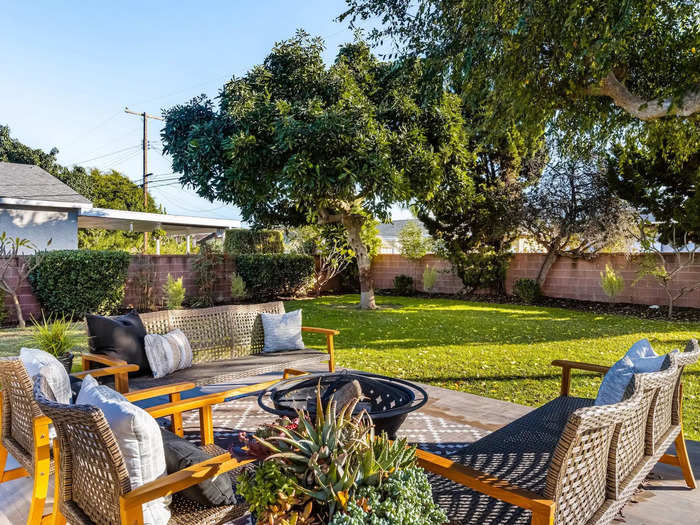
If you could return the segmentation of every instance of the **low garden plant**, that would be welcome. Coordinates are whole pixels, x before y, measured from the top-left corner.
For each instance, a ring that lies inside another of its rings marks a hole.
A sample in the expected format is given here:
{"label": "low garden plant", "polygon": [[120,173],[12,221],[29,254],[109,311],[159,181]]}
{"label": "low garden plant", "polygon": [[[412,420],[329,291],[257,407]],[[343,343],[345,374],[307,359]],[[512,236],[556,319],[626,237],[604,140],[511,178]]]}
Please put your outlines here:
{"label": "low garden plant", "polygon": [[513,288],[513,293],[522,300],[527,303],[535,303],[541,296],[541,291],[539,285],[534,279],[522,278],[515,281]]}
{"label": "low garden plant", "polygon": [[231,298],[235,301],[239,301],[245,299],[247,295],[246,285],[242,277],[238,273],[234,272],[231,276]]}
{"label": "low garden plant", "polygon": [[423,289],[428,293],[432,293],[433,289],[436,284],[438,276],[438,271],[434,268],[426,264],[423,274]]}
{"label": "low garden plant", "polygon": [[445,522],[447,516],[434,504],[426,473],[416,465],[415,447],[409,447],[405,439],[390,441],[385,434],[376,437],[371,419],[364,410],[354,415],[357,399],[338,410],[333,400],[324,407],[317,391],[316,414],[314,419],[306,411],[298,411],[298,421],[280,420],[275,424],[262,427],[253,437],[258,454],[268,454],[254,474],[246,473],[239,478],[238,492],[246,499],[259,524],[300,525],[324,524],[341,525],[385,524],[390,525],[439,525]]}
{"label": "low garden plant", "polygon": [[600,284],[605,294],[611,299],[615,299],[615,297],[621,293],[625,285],[624,278],[612,267],[607,264],[606,263],[605,270],[600,272],[601,279]]}
{"label": "low garden plant", "polygon": [[52,355],[61,361],[69,373],[72,367],[73,355],[71,351],[82,343],[82,339],[74,330],[74,323],[68,318],[63,316],[61,317],[50,318],[42,317],[41,321],[32,318],[32,323],[31,336],[29,344]]}
{"label": "low garden plant", "polygon": [[399,274],[394,277],[394,289],[398,295],[408,296],[413,295],[415,290],[414,285],[414,281],[412,277],[408,275],[403,274]]}
{"label": "low garden plant", "polygon": [[163,288],[165,299],[165,305],[167,309],[172,310],[181,308],[185,298],[186,290],[183,284],[183,278],[182,276],[177,279],[173,278],[169,273]]}

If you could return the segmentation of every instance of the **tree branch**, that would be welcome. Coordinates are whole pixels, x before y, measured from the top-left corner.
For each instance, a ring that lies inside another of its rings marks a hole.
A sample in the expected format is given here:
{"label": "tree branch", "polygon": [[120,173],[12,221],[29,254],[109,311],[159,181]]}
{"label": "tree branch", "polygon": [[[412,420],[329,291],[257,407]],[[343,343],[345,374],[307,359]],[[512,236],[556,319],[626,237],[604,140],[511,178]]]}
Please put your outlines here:
{"label": "tree branch", "polygon": [[679,105],[675,105],[673,98],[646,100],[628,90],[617,78],[612,70],[608,75],[597,84],[584,89],[585,94],[595,96],[609,96],[615,104],[633,116],[642,120],[652,120],[667,116],[681,116],[686,117],[700,111],[700,85],[684,95],[682,101]]}

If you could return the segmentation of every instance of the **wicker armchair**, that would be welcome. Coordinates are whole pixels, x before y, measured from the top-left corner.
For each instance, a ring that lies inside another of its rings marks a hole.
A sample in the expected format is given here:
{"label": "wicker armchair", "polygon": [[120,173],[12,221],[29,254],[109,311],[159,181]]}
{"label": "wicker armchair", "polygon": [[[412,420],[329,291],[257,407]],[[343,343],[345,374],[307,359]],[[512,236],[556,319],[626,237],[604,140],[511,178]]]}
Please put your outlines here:
{"label": "wicker armchair", "polygon": [[[28,476],[33,477],[34,482],[29,515],[27,523],[38,524],[42,522],[42,515],[47,494],[49,477],[54,472],[54,462],[52,461],[49,434],[50,419],[43,415],[33,397],[31,380],[22,361],[17,357],[0,358],[1,408],[0,448],[0,483]],[[100,369],[93,374],[97,377],[121,376],[138,369],[134,364]],[[12,455],[21,467],[5,471],[8,454]],[[88,372],[70,374],[78,378],[84,377]],[[51,522],[51,516],[46,516],[44,521]]]}
{"label": "wicker armchair", "polygon": [[[689,487],[694,488],[693,476],[685,449],[681,423],[681,376],[684,366],[697,361],[700,350],[693,339],[683,353],[671,354],[669,367],[662,372],[635,375],[633,392],[628,399],[615,405],[593,406],[593,399],[569,397],[570,372],[573,368],[604,373],[609,367],[558,360],[552,364],[563,367],[562,396],[550,402],[480,440],[445,458],[418,450],[419,463],[426,469],[438,475],[432,478],[434,496],[455,523],[466,524],[510,523],[557,524],[606,524],[611,522],[655,464],[659,461],[680,466]],[[663,454],[675,440],[677,456]]]}
{"label": "wicker armchair", "polygon": [[[233,382],[237,379],[286,370],[297,373],[299,368],[320,362],[327,355],[329,371],[333,372],[335,368],[334,347],[334,336],[340,334],[337,330],[302,326],[302,331],[324,335],[326,340],[326,351],[300,350],[262,354],[263,342],[263,331],[259,313],[284,313],[284,304],[280,301],[260,304],[233,305],[187,310],[171,310],[139,314],[148,334],[164,334],[175,329],[181,329],[188,338],[193,350],[193,366],[158,379],[149,376],[128,378],[133,389],[187,381],[193,382],[198,386]],[[82,357],[83,370],[92,370],[96,365],[111,366],[121,363],[104,356],[86,352]],[[115,389],[123,393],[129,391],[129,383],[115,384]]]}
{"label": "wicker armchair", "polygon": [[[230,476],[233,483],[234,472],[253,461],[238,461],[221,448],[213,444],[213,430],[209,424],[202,422],[201,433],[202,449],[210,455],[210,459],[135,488],[131,487],[121,452],[101,410],[89,405],[61,405],[45,398],[37,380],[34,393],[38,406],[54,423],[57,433],[59,454],[55,513],[59,524],[65,523],[66,518],[72,525],[138,525],[143,523],[142,506],[145,502],[172,495],[170,524],[183,525],[187,524],[208,525],[234,522],[246,513],[247,507],[243,505],[225,505],[214,507],[205,507],[181,496],[178,492],[216,476]],[[233,390],[222,394],[212,394],[147,409],[155,418],[212,406],[237,393]]]}

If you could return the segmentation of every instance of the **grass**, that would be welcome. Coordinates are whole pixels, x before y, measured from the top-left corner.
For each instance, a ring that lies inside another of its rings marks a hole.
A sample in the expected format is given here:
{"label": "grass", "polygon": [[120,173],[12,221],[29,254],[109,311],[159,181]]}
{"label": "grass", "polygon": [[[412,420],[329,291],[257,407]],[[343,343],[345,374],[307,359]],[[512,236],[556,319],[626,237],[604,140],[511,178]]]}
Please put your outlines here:
{"label": "grass", "polygon": [[[612,365],[637,340],[647,337],[658,352],[665,352],[677,347],[683,347],[688,339],[700,336],[700,322],[671,322],[612,315],[601,315],[557,308],[479,303],[450,300],[397,297],[378,297],[380,310],[362,311],[356,308],[358,295],[345,295],[309,300],[289,301],[286,310],[302,308],[305,325],[340,329],[341,333],[336,339],[337,361],[341,366],[401,377],[434,385],[533,406],[539,405],[559,395],[560,369],[550,365],[551,361],[558,358]],[[695,365],[684,372],[684,409],[686,436],[692,439],[700,440],[700,365]],[[29,330],[0,330],[0,355],[16,355],[29,339]],[[571,395],[594,396],[600,383],[599,375],[573,374]],[[321,348],[323,339],[306,333],[306,344]],[[75,331],[84,335],[83,325],[76,322]]]}
{"label": "grass", "polygon": [[[378,297],[380,309],[375,311],[357,310],[358,295],[347,295],[286,303],[287,310],[302,308],[305,325],[340,329],[341,333],[336,339],[337,361],[341,366],[401,377],[433,385],[533,406],[541,405],[559,394],[561,368],[550,366],[551,361],[557,358],[611,365],[637,340],[647,337],[658,352],[665,352],[678,347],[683,348],[689,338],[700,336],[700,323],[645,320],[624,316],[595,314],[557,308],[479,303],[452,300],[397,297]],[[700,440],[700,365],[695,364],[684,371],[684,411],[686,435],[692,439]],[[571,395],[595,397],[601,376],[574,373]],[[306,340],[315,346],[317,341],[305,335]]]}

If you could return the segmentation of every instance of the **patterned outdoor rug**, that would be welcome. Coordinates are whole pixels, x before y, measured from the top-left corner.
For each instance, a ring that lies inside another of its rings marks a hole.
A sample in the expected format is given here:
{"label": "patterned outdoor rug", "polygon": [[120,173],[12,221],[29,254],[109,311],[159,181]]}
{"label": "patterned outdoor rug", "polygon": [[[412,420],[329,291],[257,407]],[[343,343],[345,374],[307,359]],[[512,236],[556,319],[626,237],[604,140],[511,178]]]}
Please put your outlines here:
{"label": "patterned outdoor rug", "polygon": [[[419,447],[434,453],[447,456],[467,444],[475,441],[488,434],[487,430],[429,415],[418,412],[414,412],[408,416],[398,433],[399,437],[406,437],[410,443],[417,443]],[[215,443],[232,452],[240,452],[239,433],[244,432],[252,432],[262,425],[274,421],[275,416],[261,409],[257,402],[256,396],[233,400],[216,406],[213,412]],[[186,438],[199,445],[199,416],[197,411],[191,411],[182,415]],[[163,419],[160,424],[167,424],[169,420]]]}

